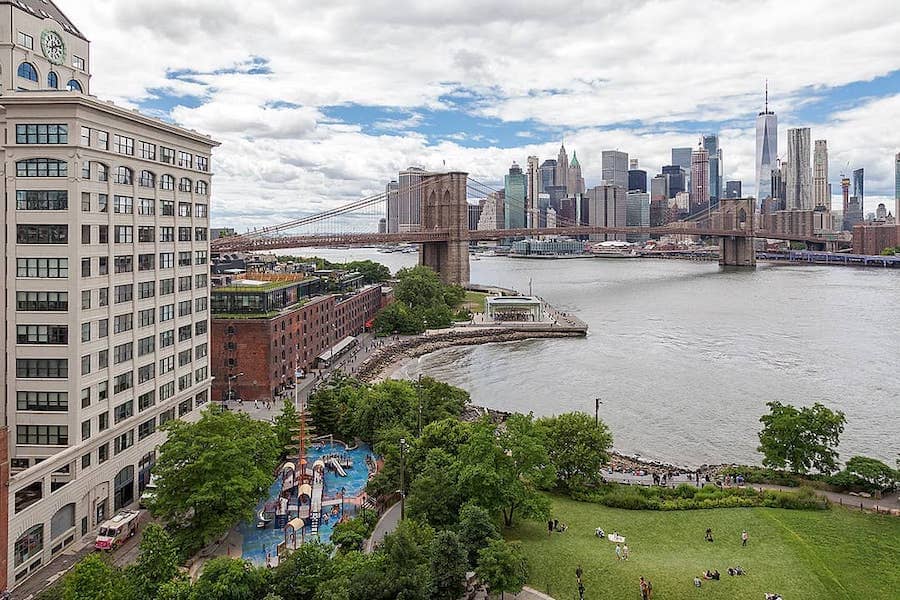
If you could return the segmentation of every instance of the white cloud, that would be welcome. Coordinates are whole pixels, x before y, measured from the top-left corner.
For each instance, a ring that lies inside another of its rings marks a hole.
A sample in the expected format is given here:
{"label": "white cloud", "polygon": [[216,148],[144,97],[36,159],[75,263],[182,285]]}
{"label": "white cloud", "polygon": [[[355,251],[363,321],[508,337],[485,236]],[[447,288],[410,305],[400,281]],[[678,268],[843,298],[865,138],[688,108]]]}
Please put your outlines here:
{"label": "white cloud", "polygon": [[[411,130],[423,124],[422,109],[452,108],[463,102],[479,115],[510,121],[533,120],[566,134],[567,148],[577,150],[589,183],[599,179],[599,154],[605,148],[625,149],[652,173],[669,161],[670,147],[696,144],[696,134],[666,132],[667,124],[688,120],[727,121],[730,128],[720,131],[727,179],[742,179],[746,192],[753,192],[754,120],[763,80],[769,78],[773,105],[783,124],[802,124],[791,114],[832,87],[870,79],[900,69],[895,40],[900,39],[900,21],[890,18],[895,4],[887,0],[856,3],[850,11],[842,0],[799,2],[717,0],[698,7],[695,0],[651,1],[525,1],[514,4],[495,1],[338,0],[313,4],[296,0],[156,0],[152,2],[59,0],[60,5],[92,42],[92,93],[131,106],[156,95],[200,98],[200,107],[178,107],[170,114],[179,124],[204,131],[223,142],[214,157],[214,223],[256,226],[334,205],[379,190],[408,163],[468,169],[481,180],[498,183],[513,159],[523,164],[526,156],[555,157],[559,143],[529,144],[540,127],[518,133],[522,146],[510,149],[465,147],[474,141],[489,142],[497,135],[490,130],[449,132],[435,142]],[[844,163],[866,167],[868,190],[886,195],[893,187],[892,158],[900,143],[890,128],[900,121],[900,95],[873,99],[833,114],[826,124],[813,123],[813,137],[829,139],[833,182]],[[354,123],[335,123],[323,113],[323,106],[355,104],[393,108],[398,118],[384,118],[365,131]]]}

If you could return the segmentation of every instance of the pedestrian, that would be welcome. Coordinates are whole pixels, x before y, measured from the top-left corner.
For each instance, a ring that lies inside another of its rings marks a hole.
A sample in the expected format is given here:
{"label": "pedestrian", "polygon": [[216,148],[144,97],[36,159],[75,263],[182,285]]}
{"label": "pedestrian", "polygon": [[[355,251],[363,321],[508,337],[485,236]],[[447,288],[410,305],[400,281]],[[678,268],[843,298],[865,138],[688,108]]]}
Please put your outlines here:
{"label": "pedestrian", "polygon": [[748,534],[746,530],[743,530],[741,536],[742,542],[742,546],[747,546],[748,542]]}
{"label": "pedestrian", "polygon": [[548,535],[552,535],[553,529],[553,522],[552,520],[548,520],[547,524],[548,528]]}
{"label": "pedestrian", "polygon": [[649,600],[649,590],[646,582],[644,577],[640,577],[639,586],[642,600]]}
{"label": "pedestrian", "polygon": [[254,408],[258,410],[259,408],[259,403],[258,399],[254,399]]}
{"label": "pedestrian", "polygon": [[629,554],[629,549],[627,545],[628,544],[624,544],[622,550],[622,556],[623,560],[628,560]]}
{"label": "pedestrian", "polygon": [[711,542],[715,541],[713,539],[712,532],[711,528],[707,528],[705,535],[705,539],[707,542]]}
{"label": "pedestrian", "polygon": [[647,590],[647,599],[650,600],[652,599],[653,589],[652,582],[648,579],[646,580]]}
{"label": "pedestrian", "polygon": [[554,519],[553,522],[553,529],[556,530],[558,529],[559,524],[558,519]]}
{"label": "pedestrian", "polygon": [[582,580],[583,571],[581,565],[578,565],[575,571],[577,580],[578,580],[579,584]]}
{"label": "pedestrian", "polygon": [[617,543],[615,549],[616,559],[621,561],[622,557],[622,550],[621,546]]}

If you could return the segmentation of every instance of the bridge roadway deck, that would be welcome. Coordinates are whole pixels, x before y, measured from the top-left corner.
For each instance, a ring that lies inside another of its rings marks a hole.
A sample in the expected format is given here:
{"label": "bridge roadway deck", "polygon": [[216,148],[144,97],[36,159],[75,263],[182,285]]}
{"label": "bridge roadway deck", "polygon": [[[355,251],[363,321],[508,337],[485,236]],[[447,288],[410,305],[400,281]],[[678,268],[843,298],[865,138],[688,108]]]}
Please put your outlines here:
{"label": "bridge roadway deck", "polygon": [[[324,247],[348,245],[367,245],[393,243],[414,243],[445,242],[450,240],[449,230],[432,230],[400,233],[353,233],[265,237],[246,235],[221,238],[211,241],[211,248],[215,251],[257,251],[304,247]],[[824,243],[831,240],[817,236],[788,234],[763,230],[721,229],[698,228],[682,226],[648,227],[612,227],[573,226],[549,228],[528,228],[493,230],[471,230],[461,239],[469,241],[485,241],[516,237],[530,237],[552,235],[591,235],[614,234],[657,235],[695,235],[700,236],[746,238],[750,237],[819,243]]]}

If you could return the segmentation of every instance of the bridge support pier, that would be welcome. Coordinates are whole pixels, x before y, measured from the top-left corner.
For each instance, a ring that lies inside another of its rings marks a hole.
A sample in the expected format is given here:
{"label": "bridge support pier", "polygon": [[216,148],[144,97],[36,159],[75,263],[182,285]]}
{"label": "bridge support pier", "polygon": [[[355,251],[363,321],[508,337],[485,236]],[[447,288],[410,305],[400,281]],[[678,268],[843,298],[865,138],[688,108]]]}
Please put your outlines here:
{"label": "bridge support pier", "polygon": [[469,266],[468,216],[467,195],[467,173],[460,172],[430,174],[423,176],[423,184],[421,210],[421,222],[423,231],[447,230],[447,241],[425,242],[421,244],[419,264],[431,268],[437,272],[444,283],[464,286],[468,285],[470,273]]}
{"label": "bridge support pier", "polygon": [[719,265],[724,266],[756,267],[756,260],[754,238],[750,237],[721,237],[720,244]]}

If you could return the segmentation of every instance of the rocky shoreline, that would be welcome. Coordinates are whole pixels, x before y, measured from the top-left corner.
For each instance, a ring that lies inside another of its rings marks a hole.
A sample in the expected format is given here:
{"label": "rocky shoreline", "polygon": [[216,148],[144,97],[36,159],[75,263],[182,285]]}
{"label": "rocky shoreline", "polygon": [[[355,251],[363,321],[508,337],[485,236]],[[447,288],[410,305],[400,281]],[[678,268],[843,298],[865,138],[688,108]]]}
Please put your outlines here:
{"label": "rocky shoreline", "polygon": [[560,338],[583,337],[584,333],[557,327],[535,328],[525,330],[502,327],[490,328],[464,328],[435,332],[394,342],[376,351],[358,366],[356,377],[365,382],[373,382],[388,378],[395,371],[406,361],[443,349],[457,346],[516,341],[541,338]]}

